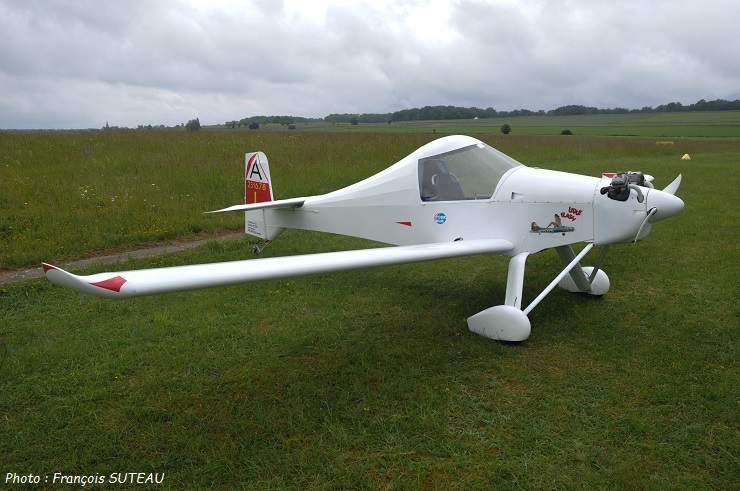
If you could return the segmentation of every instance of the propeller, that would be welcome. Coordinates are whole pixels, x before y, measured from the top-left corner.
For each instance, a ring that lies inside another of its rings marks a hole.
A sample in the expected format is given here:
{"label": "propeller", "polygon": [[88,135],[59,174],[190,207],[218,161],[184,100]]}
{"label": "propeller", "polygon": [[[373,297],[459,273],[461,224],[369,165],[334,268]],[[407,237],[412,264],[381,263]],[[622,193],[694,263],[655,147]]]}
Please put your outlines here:
{"label": "propeller", "polygon": [[680,173],[675,180],[672,183],[665,187],[662,191],[672,195],[676,195],[675,194],[681,184],[682,176]]}

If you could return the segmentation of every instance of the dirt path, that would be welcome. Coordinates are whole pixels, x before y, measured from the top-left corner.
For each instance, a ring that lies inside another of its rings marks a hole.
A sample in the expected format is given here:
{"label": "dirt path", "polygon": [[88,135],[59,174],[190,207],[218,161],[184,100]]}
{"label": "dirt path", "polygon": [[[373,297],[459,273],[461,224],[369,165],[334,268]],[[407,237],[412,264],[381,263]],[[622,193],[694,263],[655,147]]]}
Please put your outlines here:
{"label": "dirt path", "polygon": [[[74,269],[92,264],[108,264],[125,261],[131,258],[142,258],[164,254],[198,247],[210,241],[217,240],[232,240],[244,237],[244,233],[236,233],[218,237],[212,237],[197,241],[160,246],[130,251],[109,255],[74,261],[57,265],[64,269]],[[43,276],[43,269],[40,267],[9,272],[0,272],[0,286],[4,284]]]}

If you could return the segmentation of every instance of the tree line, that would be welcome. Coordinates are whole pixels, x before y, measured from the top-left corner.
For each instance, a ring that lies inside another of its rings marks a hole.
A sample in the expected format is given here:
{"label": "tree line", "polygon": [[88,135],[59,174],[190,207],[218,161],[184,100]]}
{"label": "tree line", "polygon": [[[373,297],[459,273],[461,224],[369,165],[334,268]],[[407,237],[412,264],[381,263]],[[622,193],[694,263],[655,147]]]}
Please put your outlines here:
{"label": "tree line", "polygon": [[[355,113],[331,114],[323,118],[311,118],[292,116],[253,116],[225,122],[225,126],[233,128],[242,126],[257,130],[260,125],[275,124],[293,126],[297,123],[324,122],[336,124],[341,123],[355,124],[370,123],[388,123],[404,121],[415,121],[506,118],[522,116],[556,116],[602,114],[650,113],[675,112],[722,111],[740,110],[740,100],[731,101],[720,99],[709,101],[702,99],[693,104],[683,105],[679,102],[672,102],[655,107],[647,106],[637,109],[629,109],[620,107],[603,109],[581,105],[565,105],[549,111],[539,110],[518,109],[510,111],[498,111],[490,107],[485,109],[475,107],[441,106],[425,106],[421,108],[406,109],[390,113]],[[191,130],[200,130],[200,122],[197,118],[179,126]],[[145,126],[139,125],[139,129],[149,129],[162,128],[165,126]],[[103,130],[120,129],[117,127],[111,127],[106,124]]]}
{"label": "tree line", "polygon": [[322,122],[323,118],[311,118],[288,116],[250,116],[252,117],[243,118],[239,120],[228,121],[224,123],[225,126],[233,128],[241,126],[248,127],[251,129],[255,129],[262,125],[272,124],[291,125],[296,123],[311,122]]}
{"label": "tree line", "polygon": [[498,111],[490,107],[485,109],[474,107],[442,106],[428,106],[397,111],[392,113],[338,114],[330,114],[324,118],[324,122],[335,123],[352,123],[354,118],[359,123],[389,123],[399,121],[422,121],[431,120],[507,118],[521,116],[554,116],[600,114],[654,113],[669,112],[718,111],[740,110],[740,100],[731,101],[720,99],[709,101],[702,99],[694,104],[683,105],[679,102],[673,102],[655,107],[647,106],[637,109],[630,109],[621,107],[602,109],[581,105],[565,105],[549,111],[521,109],[509,111]]}

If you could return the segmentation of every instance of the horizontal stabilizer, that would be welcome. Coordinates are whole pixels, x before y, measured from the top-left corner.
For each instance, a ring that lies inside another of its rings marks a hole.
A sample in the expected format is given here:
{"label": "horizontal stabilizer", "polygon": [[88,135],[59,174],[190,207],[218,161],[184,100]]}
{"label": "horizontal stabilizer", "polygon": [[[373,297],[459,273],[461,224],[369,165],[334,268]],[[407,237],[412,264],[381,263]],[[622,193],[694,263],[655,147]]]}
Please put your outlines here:
{"label": "horizontal stabilizer", "polygon": [[280,200],[236,205],[223,209],[207,212],[208,213],[215,213],[235,211],[247,211],[272,208],[294,208],[301,207],[307,199],[305,198],[294,198],[290,199]]}
{"label": "horizontal stabilizer", "polygon": [[501,239],[480,239],[476,240],[357,250],[226,262],[129,271],[96,274],[87,276],[77,276],[51,265],[43,264],[46,276],[53,283],[71,288],[77,291],[103,297],[119,299],[229,285],[258,281],[400,264],[481,254],[506,252],[513,248],[512,242]]}

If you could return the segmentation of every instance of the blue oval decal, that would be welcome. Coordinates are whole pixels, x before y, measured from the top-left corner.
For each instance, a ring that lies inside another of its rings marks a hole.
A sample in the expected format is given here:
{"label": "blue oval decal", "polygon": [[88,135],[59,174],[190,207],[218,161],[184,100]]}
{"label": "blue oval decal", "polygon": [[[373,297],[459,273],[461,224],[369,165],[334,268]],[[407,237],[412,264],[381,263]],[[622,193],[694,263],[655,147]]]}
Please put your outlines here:
{"label": "blue oval decal", "polygon": [[446,215],[443,213],[439,213],[435,215],[434,219],[437,224],[441,224],[440,225],[445,223],[447,219]]}

